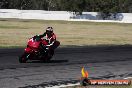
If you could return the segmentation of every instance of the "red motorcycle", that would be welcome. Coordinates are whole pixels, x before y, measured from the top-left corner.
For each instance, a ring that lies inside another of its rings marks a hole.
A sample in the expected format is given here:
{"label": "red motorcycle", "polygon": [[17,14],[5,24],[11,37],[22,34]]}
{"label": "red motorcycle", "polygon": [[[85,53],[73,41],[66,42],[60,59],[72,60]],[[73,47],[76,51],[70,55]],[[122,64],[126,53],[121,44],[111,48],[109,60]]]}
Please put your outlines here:
{"label": "red motorcycle", "polygon": [[49,45],[48,47],[48,42],[45,40],[41,38],[37,35],[33,37],[28,40],[27,48],[25,48],[25,50],[22,56],[20,57],[19,58],[19,62],[22,63],[26,63],[28,59],[29,60],[41,60],[45,62],[51,61],[50,60],[54,54],[54,50],[51,50]]}

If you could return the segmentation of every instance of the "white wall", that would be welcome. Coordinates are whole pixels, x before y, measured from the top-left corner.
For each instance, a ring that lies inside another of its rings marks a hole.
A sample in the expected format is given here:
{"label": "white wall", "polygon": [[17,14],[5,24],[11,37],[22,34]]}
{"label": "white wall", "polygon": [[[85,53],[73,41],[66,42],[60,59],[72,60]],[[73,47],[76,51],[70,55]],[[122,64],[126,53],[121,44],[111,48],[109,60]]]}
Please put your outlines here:
{"label": "white wall", "polygon": [[34,19],[49,20],[60,20],[75,21],[86,21],[101,22],[113,22],[128,23],[132,23],[132,13],[119,13],[116,15],[116,19],[111,16],[112,17],[108,17],[110,18],[106,20],[103,20],[99,13],[95,12],[83,12],[82,15],[77,15],[77,16],[70,12],[64,11],[51,11],[35,10],[24,10],[8,9],[0,9],[0,18],[12,18],[27,19]]}
{"label": "white wall", "polygon": [[23,10],[9,9],[0,9],[0,18],[12,18],[27,19],[35,19],[50,20],[68,20],[70,16],[70,13],[65,11],[49,11],[35,10]]}

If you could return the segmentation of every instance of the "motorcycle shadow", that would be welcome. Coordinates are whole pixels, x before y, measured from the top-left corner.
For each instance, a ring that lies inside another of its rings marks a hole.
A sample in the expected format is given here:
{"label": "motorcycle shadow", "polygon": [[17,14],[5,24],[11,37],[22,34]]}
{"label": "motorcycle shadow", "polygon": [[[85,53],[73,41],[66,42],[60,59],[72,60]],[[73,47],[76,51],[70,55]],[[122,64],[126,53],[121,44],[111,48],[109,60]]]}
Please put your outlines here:
{"label": "motorcycle shadow", "polygon": [[38,60],[32,60],[34,61],[29,61],[26,63],[65,63],[69,61],[67,60],[51,60],[47,62],[45,62]]}

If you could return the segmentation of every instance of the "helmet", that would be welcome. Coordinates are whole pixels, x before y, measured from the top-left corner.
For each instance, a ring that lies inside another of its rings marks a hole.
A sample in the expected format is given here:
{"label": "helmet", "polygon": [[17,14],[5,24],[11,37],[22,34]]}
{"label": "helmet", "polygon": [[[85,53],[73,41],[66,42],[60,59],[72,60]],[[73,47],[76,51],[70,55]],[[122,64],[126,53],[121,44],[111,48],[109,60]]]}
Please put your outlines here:
{"label": "helmet", "polygon": [[53,28],[51,27],[47,27],[46,29],[46,33],[53,33]]}

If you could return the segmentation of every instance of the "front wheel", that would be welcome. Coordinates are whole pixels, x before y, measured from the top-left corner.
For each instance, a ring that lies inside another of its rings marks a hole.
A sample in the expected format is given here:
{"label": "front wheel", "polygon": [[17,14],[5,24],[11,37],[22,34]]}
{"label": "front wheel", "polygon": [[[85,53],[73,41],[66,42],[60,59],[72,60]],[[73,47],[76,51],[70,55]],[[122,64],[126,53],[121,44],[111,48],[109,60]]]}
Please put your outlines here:
{"label": "front wheel", "polygon": [[27,61],[30,54],[25,53],[20,57],[19,58],[19,62],[22,63],[26,63],[26,61]]}

